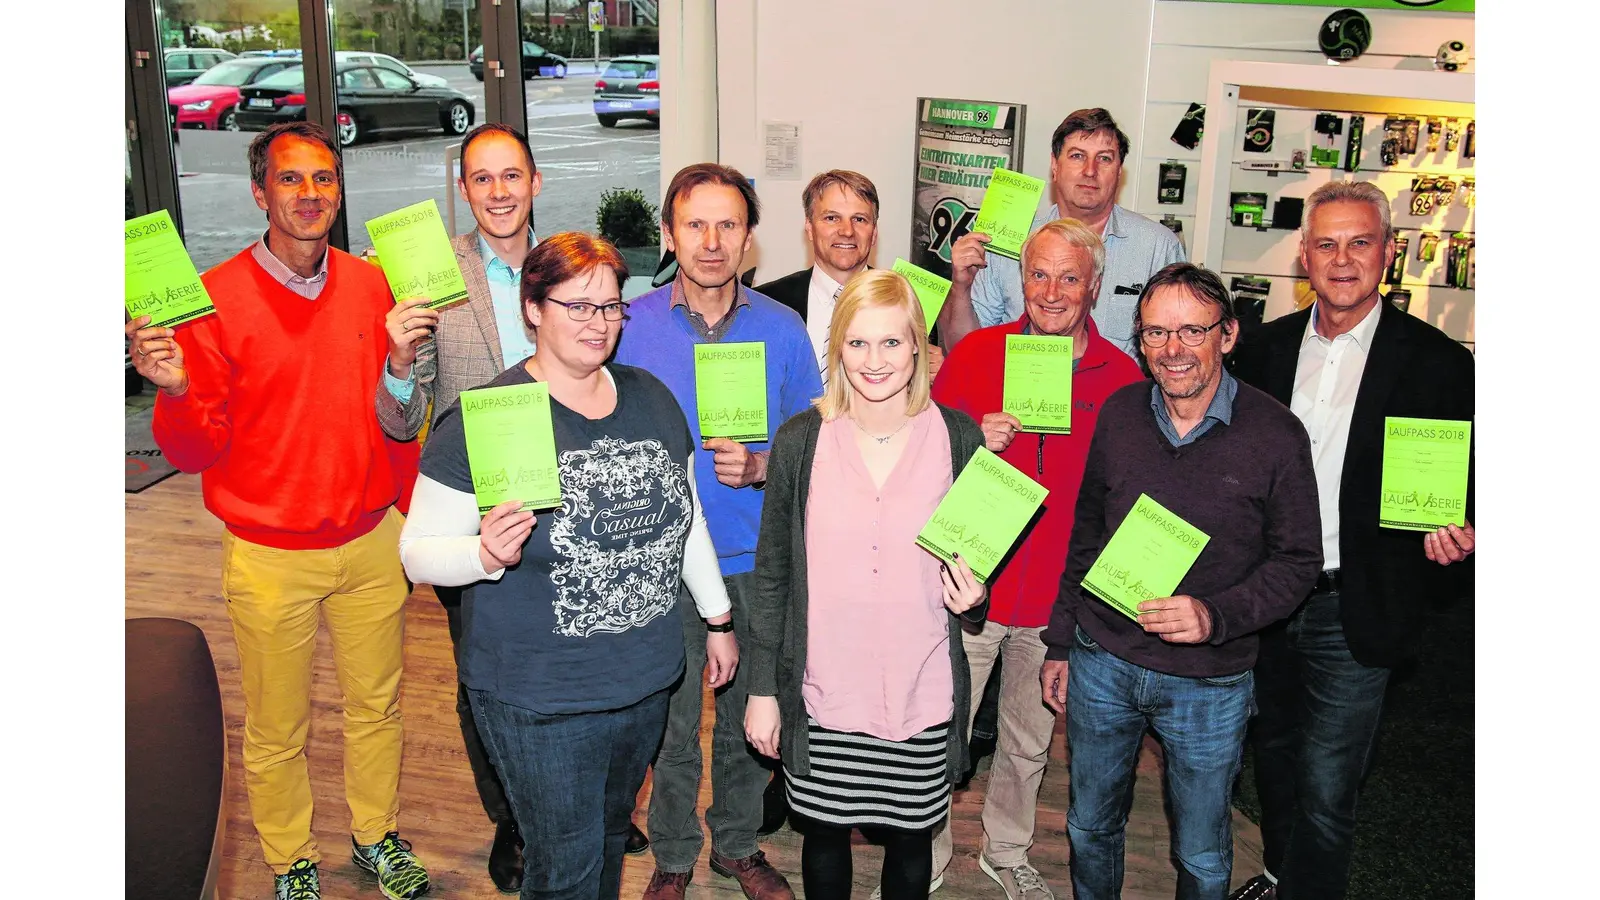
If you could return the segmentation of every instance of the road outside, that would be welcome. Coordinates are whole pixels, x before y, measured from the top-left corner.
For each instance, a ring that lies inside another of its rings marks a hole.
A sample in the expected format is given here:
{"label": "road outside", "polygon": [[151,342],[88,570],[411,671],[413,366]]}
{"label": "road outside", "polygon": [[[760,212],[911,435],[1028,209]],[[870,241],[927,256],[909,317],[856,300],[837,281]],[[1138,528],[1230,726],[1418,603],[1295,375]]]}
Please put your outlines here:
{"label": "road outside", "polygon": [[[541,78],[526,82],[529,136],[543,180],[542,192],[534,203],[535,229],[541,236],[568,230],[595,231],[595,213],[602,192],[613,187],[638,188],[653,202],[659,202],[660,132],[643,121],[623,121],[615,128],[601,128],[591,109],[596,74],[592,63],[574,61],[566,79]],[[202,271],[236,254],[265,230],[265,218],[251,197],[244,149],[252,134],[185,130],[179,144],[180,195],[188,250]],[[370,245],[363,223],[368,219],[432,197],[447,216],[447,192],[454,193],[455,170],[445,171],[446,149],[460,140],[437,132],[382,133],[345,151],[345,207],[352,252],[359,253]],[[465,65],[417,66],[417,71],[442,77],[473,100],[476,125],[484,120],[483,84],[474,79]],[[454,234],[473,227],[470,211],[458,198]]]}

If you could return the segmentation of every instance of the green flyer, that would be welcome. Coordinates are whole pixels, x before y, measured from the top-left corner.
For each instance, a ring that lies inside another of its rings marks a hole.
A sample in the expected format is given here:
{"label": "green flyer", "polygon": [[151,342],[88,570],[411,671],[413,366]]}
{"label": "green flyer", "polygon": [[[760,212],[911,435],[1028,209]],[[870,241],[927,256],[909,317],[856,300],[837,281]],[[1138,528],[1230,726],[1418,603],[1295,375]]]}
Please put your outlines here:
{"label": "green flyer", "polygon": [[897,258],[891,270],[907,278],[916,293],[924,314],[927,332],[931,332],[951,286],[951,281],[915,265],[902,258]]}
{"label": "green flyer", "polygon": [[480,515],[509,500],[522,500],[522,510],[550,509],[561,505],[562,500],[548,388],[543,382],[463,391],[460,396],[462,420],[472,478]]}
{"label": "green flyer", "polygon": [[1395,417],[1386,417],[1385,424],[1379,526],[1407,530],[1430,532],[1449,524],[1464,525],[1466,521],[1466,501],[1471,449],[1472,421],[1464,421]]}
{"label": "green flyer", "polygon": [[422,296],[429,297],[428,308],[437,310],[467,299],[467,289],[435,202],[432,198],[365,222],[374,248],[396,301]]}
{"label": "green flyer", "polygon": [[980,447],[957,478],[915,540],[918,544],[949,564],[953,554],[960,553],[979,580],[987,583],[1002,560],[1032,519],[1049,491],[984,447]]}
{"label": "green flyer", "polygon": [[1162,506],[1147,495],[1141,494],[1134,506],[1103,549],[1082,582],[1083,588],[1135,620],[1139,615],[1138,604],[1146,600],[1170,597],[1209,541],[1209,536]]}
{"label": "green flyer", "polygon": [[213,313],[213,304],[167,210],[161,210],[125,221],[125,306],[130,319],[148,315],[152,320],[147,327],[170,327]]}
{"label": "green flyer", "polygon": [[1010,334],[1006,336],[1002,409],[1019,419],[1022,431],[1052,434],[1071,434],[1073,338],[1068,336]]}
{"label": "green flyer", "polygon": [[722,437],[741,442],[764,442],[769,440],[764,342],[736,342],[732,343],[700,344],[695,345],[695,378],[698,419],[702,438]]}
{"label": "green flyer", "polygon": [[986,250],[1014,260],[1020,259],[1021,245],[1028,237],[1045,188],[1044,180],[1002,168],[996,168],[970,230],[988,235],[992,239],[986,246]]}

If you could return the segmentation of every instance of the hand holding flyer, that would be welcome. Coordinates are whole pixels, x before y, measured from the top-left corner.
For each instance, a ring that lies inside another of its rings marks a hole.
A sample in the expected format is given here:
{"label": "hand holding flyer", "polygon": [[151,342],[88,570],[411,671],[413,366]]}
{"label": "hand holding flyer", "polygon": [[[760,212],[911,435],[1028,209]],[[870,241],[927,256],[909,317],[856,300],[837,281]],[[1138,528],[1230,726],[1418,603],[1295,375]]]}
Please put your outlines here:
{"label": "hand holding flyer", "polygon": [[1012,334],[1006,335],[1002,411],[1017,417],[1022,431],[1052,434],[1071,434],[1071,425],[1074,342],[1072,337]]}
{"label": "hand holding flyer", "polygon": [[979,580],[988,583],[998,565],[1029,523],[1049,491],[984,447],[979,448],[950,489],[916,539],[919,545],[948,563],[959,553]]}
{"label": "hand holding flyer", "polygon": [[430,199],[368,221],[366,225],[383,272],[397,301],[422,296],[429,297],[428,308],[437,310],[468,299],[466,286],[435,201]]}
{"label": "hand holding flyer", "polygon": [[1430,532],[1447,525],[1464,525],[1466,521],[1466,501],[1471,453],[1472,422],[1387,416],[1385,421],[1379,526],[1397,529]]}
{"label": "hand holding flyer", "polygon": [[151,320],[147,327],[166,328],[213,313],[215,308],[166,209],[125,221],[125,307],[131,320],[150,315]]}
{"label": "hand holding flyer", "polygon": [[1044,180],[1002,168],[995,168],[981,206],[970,230],[989,235],[991,240],[987,247],[988,251],[1016,260],[1020,259],[1021,247],[1031,231],[1033,221],[1045,189]]}
{"label": "hand holding flyer", "polygon": [[521,500],[523,511],[558,507],[562,501],[548,387],[543,382],[464,391],[460,396],[462,420],[474,489],[480,515],[509,500]]}
{"label": "hand holding flyer", "polygon": [[761,342],[737,342],[733,343],[698,344],[694,347],[696,401],[701,438],[725,437],[738,442],[763,442],[768,440],[767,399],[765,344]]}
{"label": "hand holding flyer", "polygon": [[1137,622],[1141,601],[1171,596],[1209,541],[1209,536],[1142,493],[1132,509],[1103,549],[1082,582],[1083,588]]}
{"label": "hand holding flyer", "polygon": [[926,331],[931,332],[952,285],[951,281],[915,265],[901,258],[897,258],[892,268],[893,271],[907,278],[914,290],[924,313]]}

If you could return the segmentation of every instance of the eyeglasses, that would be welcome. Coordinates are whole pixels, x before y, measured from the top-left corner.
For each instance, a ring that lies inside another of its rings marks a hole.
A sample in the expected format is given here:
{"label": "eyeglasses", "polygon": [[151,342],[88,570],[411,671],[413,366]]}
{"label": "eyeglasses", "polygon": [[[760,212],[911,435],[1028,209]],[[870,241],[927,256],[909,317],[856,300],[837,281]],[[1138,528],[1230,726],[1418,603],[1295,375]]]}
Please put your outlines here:
{"label": "eyeglasses", "polygon": [[[1191,347],[1198,347],[1204,342],[1209,332],[1221,325],[1224,320],[1220,319],[1209,326],[1187,325],[1180,326],[1176,331],[1184,345]],[[1140,339],[1144,346],[1154,349],[1158,349],[1166,345],[1173,330],[1152,326],[1138,330]]]}
{"label": "eyeglasses", "polygon": [[598,309],[605,321],[623,321],[626,317],[626,304],[620,303],[610,303],[598,306],[594,304],[582,301],[569,303],[551,298],[545,298],[550,302],[565,307],[571,320],[579,322],[585,322],[591,320]]}

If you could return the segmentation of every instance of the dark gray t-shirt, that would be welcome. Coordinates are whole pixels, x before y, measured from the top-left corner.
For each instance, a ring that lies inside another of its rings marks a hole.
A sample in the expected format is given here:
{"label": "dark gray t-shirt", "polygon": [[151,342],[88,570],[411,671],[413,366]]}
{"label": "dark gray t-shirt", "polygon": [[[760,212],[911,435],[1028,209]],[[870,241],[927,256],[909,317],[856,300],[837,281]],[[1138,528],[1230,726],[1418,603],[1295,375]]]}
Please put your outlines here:
{"label": "dark gray t-shirt", "polygon": [[[668,389],[646,370],[611,364],[619,402],[611,415],[592,421],[552,400],[551,407],[563,498],[560,509],[540,512],[518,565],[508,568],[498,581],[479,582],[465,590],[459,676],[469,688],[493,692],[499,701],[545,714],[566,714],[624,708],[675,682],[685,665],[682,623],[677,613],[682,563],[693,512],[688,477],[692,445],[686,417]],[[440,418],[421,455],[421,473],[447,486],[470,494],[473,490],[458,402]],[[484,387],[533,383],[534,379],[518,364]]]}

